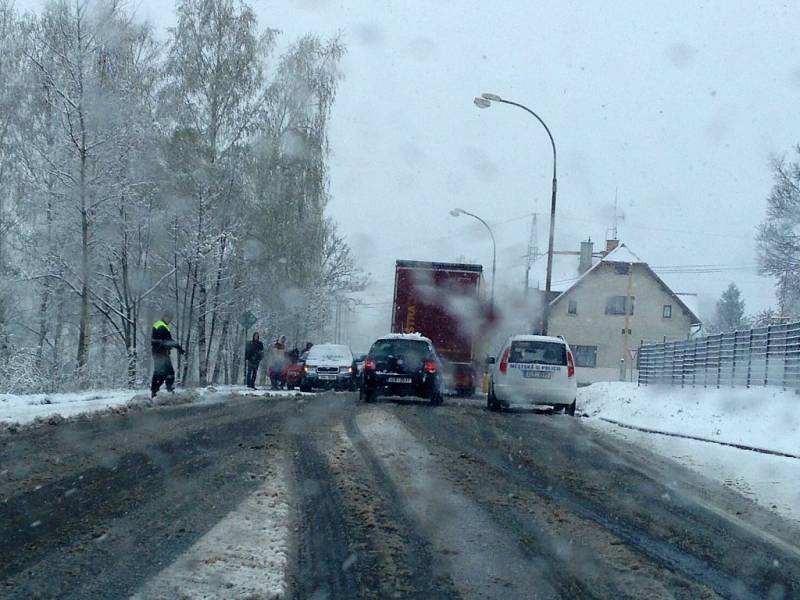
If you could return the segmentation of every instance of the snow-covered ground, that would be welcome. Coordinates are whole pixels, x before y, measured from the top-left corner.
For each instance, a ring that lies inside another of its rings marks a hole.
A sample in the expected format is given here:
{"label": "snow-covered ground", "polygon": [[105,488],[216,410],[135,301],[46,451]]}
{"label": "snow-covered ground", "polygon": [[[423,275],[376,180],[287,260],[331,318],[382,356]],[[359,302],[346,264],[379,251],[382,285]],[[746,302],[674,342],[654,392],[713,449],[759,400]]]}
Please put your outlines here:
{"label": "snow-covered ground", "polygon": [[800,459],[773,455],[700,441],[633,430],[602,420],[608,419],[631,426],[757,448],[776,452],[800,455],[800,394],[775,388],[713,389],[647,386],[618,382],[604,382],[581,388],[578,395],[578,409],[590,417],[585,422],[673,459],[750,497],[759,503],[800,523]]}
{"label": "snow-covered ground", "polygon": [[0,422],[25,424],[34,421],[37,417],[45,418],[58,414],[66,418],[84,413],[90,413],[124,405],[139,392],[131,390],[121,390],[101,390],[85,392],[49,394],[15,395],[5,394],[0,395]]}
{"label": "snow-covered ground", "polygon": [[265,483],[226,516],[184,553],[152,579],[146,582],[130,600],[171,600],[177,598],[211,599],[216,598],[244,599],[265,598],[277,599],[285,597],[287,584],[286,577],[289,553],[290,502],[286,458],[282,456],[264,475]]}
{"label": "snow-covered ground", "polygon": [[[67,393],[19,395],[0,394],[0,423],[13,423],[22,425],[33,422],[38,418],[44,419],[58,415],[67,418],[133,404],[140,398],[145,402],[149,396],[149,390],[117,389]],[[242,395],[264,397],[293,397],[301,393],[296,391],[250,390],[243,386],[225,385],[183,390],[178,390],[179,400],[186,402],[195,401],[205,403],[221,402],[233,395]],[[166,391],[162,391],[157,398],[169,400],[170,396]]]}

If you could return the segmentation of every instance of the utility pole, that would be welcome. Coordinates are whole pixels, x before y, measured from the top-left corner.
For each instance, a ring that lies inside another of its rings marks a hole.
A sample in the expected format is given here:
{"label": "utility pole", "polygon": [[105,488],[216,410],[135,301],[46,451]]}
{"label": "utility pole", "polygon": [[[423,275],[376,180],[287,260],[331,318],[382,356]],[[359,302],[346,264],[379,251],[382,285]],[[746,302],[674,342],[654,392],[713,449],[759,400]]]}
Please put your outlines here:
{"label": "utility pole", "polygon": [[627,373],[628,369],[632,368],[630,356],[629,330],[631,313],[633,308],[633,304],[631,296],[632,288],[633,263],[628,263],[628,269],[627,290],[625,300],[625,314],[623,336],[623,358],[625,369],[623,373],[622,381],[627,380]]}
{"label": "utility pole", "polygon": [[334,331],[333,333],[334,343],[338,343],[340,323],[341,313],[340,307],[341,307],[340,299],[337,295],[334,300]]}
{"label": "utility pole", "polygon": [[539,115],[529,108],[519,103],[504,99],[495,94],[485,93],[474,99],[474,104],[479,108],[484,109],[490,107],[494,101],[515,106],[525,111],[535,118],[544,128],[550,141],[553,153],[553,172],[551,188],[550,218],[548,244],[546,278],[544,298],[544,306],[541,331],[542,335],[547,335],[550,309],[550,298],[551,290],[555,224],[557,199],[557,153],[554,139],[549,128]]}
{"label": "utility pole", "polygon": [[540,255],[538,248],[538,232],[537,213],[533,213],[532,218],[529,236],[529,241],[527,254],[525,255],[526,261],[525,283],[524,294],[526,299],[528,298],[530,287],[530,272],[533,265]]}

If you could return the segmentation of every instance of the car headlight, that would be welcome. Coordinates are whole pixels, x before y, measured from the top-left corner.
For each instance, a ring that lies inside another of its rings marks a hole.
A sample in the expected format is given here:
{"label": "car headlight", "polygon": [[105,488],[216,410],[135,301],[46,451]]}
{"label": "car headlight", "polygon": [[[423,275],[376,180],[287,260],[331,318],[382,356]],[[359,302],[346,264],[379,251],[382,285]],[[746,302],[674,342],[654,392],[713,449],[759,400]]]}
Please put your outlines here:
{"label": "car headlight", "polygon": [[316,368],[312,366],[305,366],[304,369],[305,373],[314,373],[316,372]]}

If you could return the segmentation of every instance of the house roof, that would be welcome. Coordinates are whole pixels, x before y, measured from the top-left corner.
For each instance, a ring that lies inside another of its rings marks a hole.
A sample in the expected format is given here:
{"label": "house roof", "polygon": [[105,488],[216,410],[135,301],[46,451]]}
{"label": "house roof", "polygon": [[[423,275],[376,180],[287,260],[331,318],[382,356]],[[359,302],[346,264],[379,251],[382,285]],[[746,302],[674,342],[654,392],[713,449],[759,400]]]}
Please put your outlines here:
{"label": "house roof", "polygon": [[583,283],[590,274],[594,272],[604,263],[622,263],[642,265],[664,290],[673,297],[681,308],[689,317],[692,324],[699,324],[701,321],[680,295],[676,293],[654,272],[651,267],[634,253],[623,243],[620,243],[617,247],[595,263],[571,285],[552,300],[549,305],[553,306],[559,302],[573,290]]}
{"label": "house roof", "polygon": [[602,258],[600,262],[640,263],[644,262],[623,243],[617,246],[617,247]]}
{"label": "house roof", "polygon": [[699,314],[699,301],[697,293],[690,293],[676,292],[676,294],[690,310],[695,315]]}

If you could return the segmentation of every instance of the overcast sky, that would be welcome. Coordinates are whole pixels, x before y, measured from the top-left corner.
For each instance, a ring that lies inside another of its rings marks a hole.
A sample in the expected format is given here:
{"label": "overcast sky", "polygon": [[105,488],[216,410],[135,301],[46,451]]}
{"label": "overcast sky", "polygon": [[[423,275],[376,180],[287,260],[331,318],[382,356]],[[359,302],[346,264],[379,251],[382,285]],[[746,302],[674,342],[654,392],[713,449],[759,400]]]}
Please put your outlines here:
{"label": "overcast sky", "polygon": [[[310,30],[327,36],[341,31],[349,48],[332,123],[331,215],[336,218],[375,284],[364,294],[377,327],[388,327],[394,259],[473,260],[490,267],[492,249],[486,233],[465,217],[453,218],[448,213],[455,205],[476,213],[494,225],[498,243],[498,288],[522,289],[530,213],[539,212],[539,248],[545,251],[553,154],[544,131],[534,119],[517,108],[502,105],[479,111],[471,101],[477,93],[492,92],[532,107],[551,127],[559,151],[556,250],[577,250],[580,240],[591,236],[599,248],[613,224],[614,195],[618,189],[620,238],[651,265],[725,265],[725,272],[663,275],[677,292],[696,292],[710,304],[731,280],[740,284],[750,313],[774,304],[773,281],[756,275],[755,226],[764,218],[765,200],[772,184],[769,158],[787,154],[800,139],[800,123],[796,115],[800,94],[800,2],[665,1],[457,1],[301,0],[253,1],[263,25],[283,30],[283,44]],[[175,23],[170,2],[139,0],[137,9],[161,30]],[[39,7],[37,0],[17,0],[18,7]],[[534,279],[543,279],[544,258]]]}

